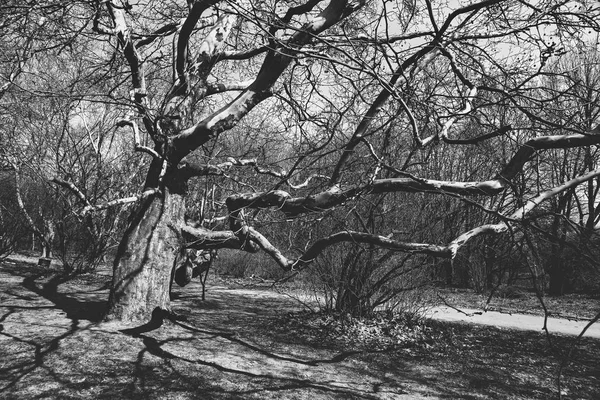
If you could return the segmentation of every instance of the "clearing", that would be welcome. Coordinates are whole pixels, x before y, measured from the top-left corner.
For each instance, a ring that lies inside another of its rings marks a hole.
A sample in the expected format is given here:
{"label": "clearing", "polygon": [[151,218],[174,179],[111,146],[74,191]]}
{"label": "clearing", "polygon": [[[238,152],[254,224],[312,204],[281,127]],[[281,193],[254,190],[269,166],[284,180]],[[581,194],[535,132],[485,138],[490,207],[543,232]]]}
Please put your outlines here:
{"label": "clearing", "polygon": [[384,347],[370,347],[333,334],[325,324],[306,323],[297,303],[287,297],[266,288],[241,287],[221,281],[208,285],[207,301],[200,300],[200,285],[196,283],[175,292],[174,310],[188,319],[183,322],[165,322],[160,326],[128,326],[100,322],[108,291],[109,276],[105,274],[85,275],[70,281],[19,259],[0,263],[0,398],[11,399],[109,399],[417,399],[421,398],[484,399],[556,399],[559,389],[557,382],[558,370],[562,367],[561,392],[564,398],[589,399],[600,398],[600,340],[556,335],[549,337],[538,332],[509,330],[483,326],[430,321],[424,325],[425,339]]}

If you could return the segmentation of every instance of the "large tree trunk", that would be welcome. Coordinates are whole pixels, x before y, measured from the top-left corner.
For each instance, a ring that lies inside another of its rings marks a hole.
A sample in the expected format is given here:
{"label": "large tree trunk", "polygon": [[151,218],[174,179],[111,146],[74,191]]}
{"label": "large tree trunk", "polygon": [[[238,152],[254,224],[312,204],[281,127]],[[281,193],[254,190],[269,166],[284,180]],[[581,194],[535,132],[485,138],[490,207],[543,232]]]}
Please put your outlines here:
{"label": "large tree trunk", "polygon": [[170,300],[169,296],[171,275],[175,257],[181,246],[180,241],[179,229],[184,220],[185,205],[183,194],[165,188],[163,193],[158,193],[143,201],[133,213],[129,226],[120,244],[114,264],[113,284],[109,300],[107,320],[138,321],[148,321],[156,308],[170,310]]}

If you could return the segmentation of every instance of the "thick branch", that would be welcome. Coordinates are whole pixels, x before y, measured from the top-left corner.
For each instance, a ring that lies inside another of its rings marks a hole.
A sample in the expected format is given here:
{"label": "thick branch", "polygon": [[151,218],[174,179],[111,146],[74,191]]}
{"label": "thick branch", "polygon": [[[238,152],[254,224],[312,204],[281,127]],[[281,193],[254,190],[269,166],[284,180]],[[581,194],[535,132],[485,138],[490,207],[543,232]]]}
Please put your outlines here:
{"label": "thick branch", "polygon": [[450,249],[446,246],[418,243],[409,243],[396,241],[387,237],[360,232],[348,231],[336,233],[327,237],[318,240],[298,259],[297,264],[304,264],[312,262],[324,249],[332,245],[344,242],[348,242],[370,244],[383,248],[393,250],[410,253],[417,253],[430,255],[438,257],[449,258],[452,256]]}
{"label": "thick branch", "polygon": [[177,43],[176,73],[179,79],[185,80],[185,70],[186,62],[188,57],[187,52],[190,37],[202,14],[209,8],[219,2],[215,0],[207,0],[203,1],[194,1],[189,13],[182,26],[179,35]]}
{"label": "thick branch", "polygon": [[195,149],[220,133],[231,128],[256,105],[271,95],[270,91],[272,87],[293,60],[293,56],[298,53],[301,48],[308,43],[317,35],[342,20],[356,10],[364,5],[364,1],[350,4],[343,0],[332,0],[326,8],[316,17],[306,24],[292,36],[283,48],[270,50],[253,84],[228,105],[192,127],[184,130],[173,138],[173,143],[175,160],[181,159]]}
{"label": "thick branch", "polygon": [[181,226],[182,235],[186,242],[185,246],[188,248],[201,249],[216,249],[225,248],[241,250],[252,252],[258,252],[260,248],[253,243],[241,238],[234,231],[213,231],[201,228],[197,228],[187,225]]}
{"label": "thick branch", "polygon": [[226,200],[230,212],[244,208],[262,208],[277,207],[289,217],[293,217],[303,213],[321,211],[336,207],[361,194],[374,194],[398,192],[423,192],[446,193],[464,195],[495,195],[501,193],[535,152],[542,149],[581,147],[600,143],[600,129],[596,128],[588,134],[546,136],[533,139],[525,143],[496,178],[487,181],[471,182],[462,182],[442,181],[419,178],[414,176],[398,178],[377,179],[366,185],[343,189],[336,185],[322,192],[310,196],[293,198],[289,193],[279,190],[259,193],[240,194],[231,196]]}
{"label": "thick branch", "polygon": [[536,151],[541,150],[560,148],[570,148],[587,146],[596,144],[600,144],[600,126],[585,134],[560,135],[546,136],[538,137],[530,140],[520,147],[518,151],[500,173],[499,178],[507,180],[512,180],[522,169],[525,163],[534,155]]}
{"label": "thick branch", "polygon": [[454,258],[460,248],[466,244],[470,239],[483,234],[498,234],[508,231],[511,225],[526,218],[527,214],[543,201],[600,175],[600,168],[599,168],[542,193],[530,200],[522,207],[501,223],[478,226],[462,234],[447,245],[438,245],[422,243],[399,242],[388,237],[361,232],[349,231],[339,232],[318,240],[314,243],[296,260],[291,260],[286,257],[261,234],[253,228],[247,228],[247,237],[254,242],[277,262],[279,266],[286,270],[301,268],[315,260],[327,247],[344,242],[360,243],[374,245],[378,247],[407,253],[422,254],[444,258]]}

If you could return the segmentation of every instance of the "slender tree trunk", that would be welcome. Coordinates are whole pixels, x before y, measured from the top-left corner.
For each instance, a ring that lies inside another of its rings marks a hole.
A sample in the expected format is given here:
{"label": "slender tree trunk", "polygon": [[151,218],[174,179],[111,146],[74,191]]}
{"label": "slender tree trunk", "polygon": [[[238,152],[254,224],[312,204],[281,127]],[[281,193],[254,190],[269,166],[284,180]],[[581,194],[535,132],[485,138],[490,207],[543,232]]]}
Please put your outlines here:
{"label": "slender tree trunk", "polygon": [[149,321],[154,309],[170,310],[170,289],[171,273],[180,244],[179,228],[184,220],[185,205],[183,193],[175,193],[166,187],[162,194],[156,194],[145,200],[132,215],[129,226],[120,244],[114,263],[113,284],[109,300],[107,320],[138,321]]}

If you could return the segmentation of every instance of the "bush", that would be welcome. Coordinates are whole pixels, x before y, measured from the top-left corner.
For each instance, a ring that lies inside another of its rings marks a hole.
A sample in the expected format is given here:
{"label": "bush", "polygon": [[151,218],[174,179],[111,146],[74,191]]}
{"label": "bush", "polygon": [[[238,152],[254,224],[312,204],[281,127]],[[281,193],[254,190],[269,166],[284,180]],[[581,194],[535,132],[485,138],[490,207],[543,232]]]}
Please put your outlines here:
{"label": "bush", "polygon": [[430,278],[430,258],[419,255],[407,255],[379,249],[364,249],[352,244],[343,244],[326,249],[296,280],[296,286],[299,291],[295,297],[310,307],[314,304],[322,312],[346,314],[356,317],[369,317],[380,311],[384,311],[391,315],[406,313],[416,316],[425,311],[431,303]]}

